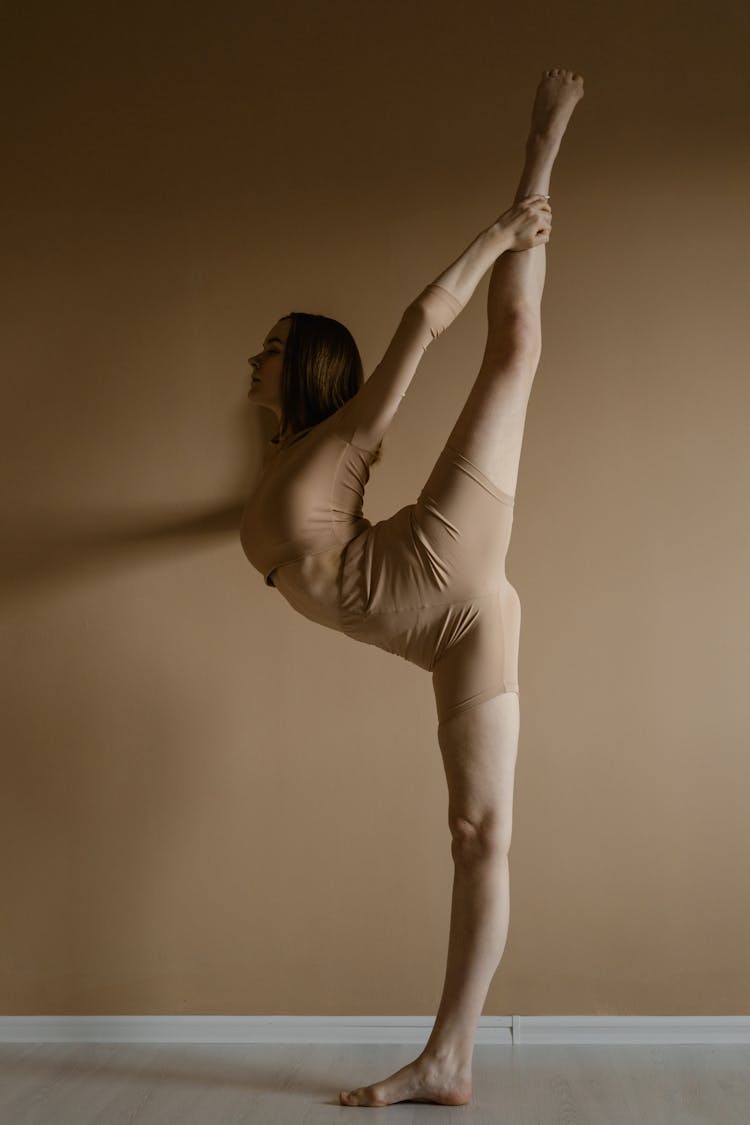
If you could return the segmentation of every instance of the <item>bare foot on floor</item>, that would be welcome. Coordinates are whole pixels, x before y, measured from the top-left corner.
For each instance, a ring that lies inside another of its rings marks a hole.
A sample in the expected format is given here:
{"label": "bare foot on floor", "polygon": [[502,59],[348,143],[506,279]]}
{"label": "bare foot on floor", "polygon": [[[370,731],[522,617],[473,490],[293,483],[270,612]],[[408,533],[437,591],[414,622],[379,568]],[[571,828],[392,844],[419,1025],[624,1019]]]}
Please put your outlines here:
{"label": "bare foot on floor", "polygon": [[381,1082],[348,1091],[341,1090],[339,1096],[340,1104],[347,1106],[366,1106],[379,1107],[401,1101],[411,1101],[428,1102],[445,1105],[464,1105],[470,1102],[472,1094],[472,1081],[470,1071],[453,1071],[442,1065],[421,1056]]}
{"label": "bare foot on floor", "polygon": [[545,71],[537,89],[532,114],[531,132],[540,135],[561,138],[566,128],[576,104],[583,96],[583,77],[575,72],[558,67]]}

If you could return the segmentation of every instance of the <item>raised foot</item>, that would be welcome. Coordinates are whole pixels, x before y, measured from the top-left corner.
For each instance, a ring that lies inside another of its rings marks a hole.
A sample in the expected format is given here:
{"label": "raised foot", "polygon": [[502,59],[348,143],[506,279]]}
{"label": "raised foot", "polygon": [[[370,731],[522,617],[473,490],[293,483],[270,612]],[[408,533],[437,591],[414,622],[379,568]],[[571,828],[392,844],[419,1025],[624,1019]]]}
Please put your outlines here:
{"label": "raised foot", "polygon": [[531,132],[540,135],[562,137],[576,104],[584,95],[582,75],[559,67],[545,71],[537,88],[532,113]]}
{"label": "raised foot", "polygon": [[339,1094],[340,1105],[380,1107],[402,1101],[428,1102],[445,1105],[464,1105],[470,1102],[472,1094],[472,1080],[470,1074],[449,1072],[418,1058],[381,1082],[347,1091],[341,1090]]}

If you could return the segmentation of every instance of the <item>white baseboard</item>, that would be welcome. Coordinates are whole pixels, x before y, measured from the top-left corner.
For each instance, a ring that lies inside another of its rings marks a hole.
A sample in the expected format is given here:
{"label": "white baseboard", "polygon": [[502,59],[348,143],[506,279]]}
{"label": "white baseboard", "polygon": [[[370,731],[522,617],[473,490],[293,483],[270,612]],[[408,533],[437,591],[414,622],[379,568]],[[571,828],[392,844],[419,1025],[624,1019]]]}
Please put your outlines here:
{"label": "white baseboard", "polygon": [[513,1016],[512,1021],[513,1043],[528,1044],[558,1043],[563,1044],[750,1044],[750,1016],[575,1016]]}
{"label": "white baseboard", "polygon": [[[394,1017],[238,1016],[0,1016],[0,1043],[307,1043],[324,1044],[359,1043],[424,1044],[433,1025],[435,1016]],[[481,1017],[475,1045],[554,1044],[750,1044],[750,1016],[571,1016],[539,1016]]]}

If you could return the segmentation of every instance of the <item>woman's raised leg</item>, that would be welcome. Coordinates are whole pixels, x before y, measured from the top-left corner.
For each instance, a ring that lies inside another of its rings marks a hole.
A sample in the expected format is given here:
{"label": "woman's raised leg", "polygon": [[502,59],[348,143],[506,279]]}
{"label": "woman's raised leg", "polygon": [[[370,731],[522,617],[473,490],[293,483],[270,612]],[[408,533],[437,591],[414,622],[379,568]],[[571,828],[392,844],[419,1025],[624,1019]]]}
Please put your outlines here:
{"label": "woman's raised leg", "polygon": [[[546,246],[542,244],[523,251],[507,251],[499,257],[492,268],[487,301],[488,337],[480,370],[447,443],[475,464],[498,488],[515,496],[527,405],[541,353],[541,302],[546,270]],[[537,89],[532,112],[531,128],[526,144],[525,161],[514,202],[535,194],[548,194],[552,168],[573,109],[583,95],[583,79],[572,71],[557,68],[546,71]]]}

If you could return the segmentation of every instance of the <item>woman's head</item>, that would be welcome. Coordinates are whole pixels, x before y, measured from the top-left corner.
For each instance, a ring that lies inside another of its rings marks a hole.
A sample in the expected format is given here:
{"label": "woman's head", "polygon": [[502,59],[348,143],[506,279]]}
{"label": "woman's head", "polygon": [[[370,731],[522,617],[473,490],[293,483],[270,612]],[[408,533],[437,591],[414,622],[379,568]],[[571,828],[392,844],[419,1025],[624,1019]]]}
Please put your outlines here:
{"label": "woman's head", "polygon": [[358,392],[364,381],[362,361],[354,338],[344,325],[329,317],[307,313],[293,312],[279,319],[269,332],[261,352],[248,361],[253,371],[253,380],[249,394],[252,402],[273,410],[279,420],[279,434],[296,432],[315,425],[331,415]]}

